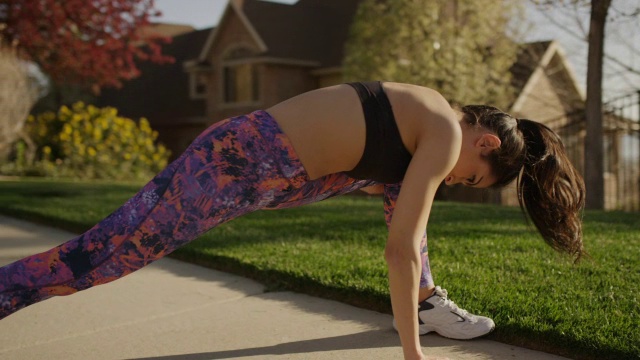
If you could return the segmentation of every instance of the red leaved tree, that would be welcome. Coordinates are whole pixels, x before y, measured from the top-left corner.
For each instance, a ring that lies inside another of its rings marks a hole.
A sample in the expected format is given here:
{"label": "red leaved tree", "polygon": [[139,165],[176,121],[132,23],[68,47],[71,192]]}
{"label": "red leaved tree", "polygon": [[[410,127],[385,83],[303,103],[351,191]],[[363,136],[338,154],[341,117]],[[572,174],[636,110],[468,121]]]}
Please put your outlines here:
{"label": "red leaved tree", "polygon": [[142,29],[150,25],[150,19],[161,15],[154,7],[154,0],[0,0],[0,40],[17,48],[23,57],[38,64],[41,68],[55,83],[91,86],[96,90],[104,86],[117,87],[125,80],[131,79],[140,74],[135,61],[172,62],[172,58],[161,54],[161,44],[170,40]]}

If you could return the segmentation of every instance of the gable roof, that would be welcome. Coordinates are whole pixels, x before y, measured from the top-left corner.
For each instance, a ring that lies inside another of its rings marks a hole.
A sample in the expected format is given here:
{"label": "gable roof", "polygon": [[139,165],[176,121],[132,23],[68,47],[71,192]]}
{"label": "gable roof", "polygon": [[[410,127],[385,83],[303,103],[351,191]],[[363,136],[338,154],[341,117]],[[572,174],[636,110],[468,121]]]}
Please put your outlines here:
{"label": "gable roof", "polygon": [[[237,15],[260,46],[262,52],[261,56],[284,59],[291,59],[315,62],[321,67],[332,67],[341,65],[344,54],[344,45],[347,39],[349,30],[358,5],[361,0],[301,0],[292,5],[256,0],[246,0],[239,2],[231,0],[222,17],[221,24],[227,16]],[[217,31],[212,33],[199,57],[199,62],[206,62],[209,53],[218,36]]]}
{"label": "gable roof", "polygon": [[510,70],[512,77],[512,84],[517,93],[521,93],[534,72],[540,65],[540,62],[550,45],[552,41],[540,41],[531,43],[523,44],[518,51],[516,62],[512,66]]}
{"label": "gable roof", "polygon": [[319,62],[322,67],[331,67],[340,65],[344,56],[344,45],[347,41],[349,30],[360,0],[301,0],[293,6],[273,6],[278,4],[268,2],[251,0],[245,2],[243,10],[258,32],[263,37],[268,49],[265,55],[281,58],[292,58]]}
{"label": "gable roof", "polygon": [[263,52],[267,50],[266,46],[259,35],[254,28],[251,22],[247,18],[242,10],[242,0],[229,0],[229,1],[219,21],[218,26],[211,31],[197,59],[189,61],[187,65],[188,67],[200,64],[209,64],[208,56],[219,35],[219,31],[223,26],[224,21],[230,16],[234,15],[238,17],[245,27],[247,31],[251,34],[259,48]]}
{"label": "gable roof", "polygon": [[528,43],[522,45],[517,57],[516,61],[510,70],[512,77],[512,84],[516,91],[517,97],[511,107],[510,111],[517,112],[522,104],[530,94],[532,88],[539,77],[545,74],[545,70],[555,61],[561,64],[561,73],[555,73],[551,81],[555,81],[558,85],[571,91],[567,92],[563,91],[558,94],[565,98],[563,102],[569,106],[575,106],[579,103],[584,103],[585,97],[583,90],[579,86],[576,77],[561,48],[555,40]]}

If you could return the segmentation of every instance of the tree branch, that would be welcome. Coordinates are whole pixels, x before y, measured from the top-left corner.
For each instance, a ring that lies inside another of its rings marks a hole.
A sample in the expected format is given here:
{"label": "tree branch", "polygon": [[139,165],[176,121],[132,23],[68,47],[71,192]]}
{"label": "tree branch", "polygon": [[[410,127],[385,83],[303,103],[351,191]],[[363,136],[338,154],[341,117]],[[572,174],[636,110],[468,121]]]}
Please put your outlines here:
{"label": "tree branch", "polygon": [[[543,16],[551,23],[556,26],[570,35],[574,38],[583,42],[588,43],[587,38],[581,35],[577,32],[570,28],[564,24],[558,21],[546,12],[542,12]],[[605,59],[621,67],[625,70],[632,73],[640,75],[640,68],[636,68],[613,56],[605,53]],[[640,8],[635,11],[636,12],[631,13],[632,15],[638,12],[640,12]],[[635,48],[631,46],[632,51],[637,52]]]}

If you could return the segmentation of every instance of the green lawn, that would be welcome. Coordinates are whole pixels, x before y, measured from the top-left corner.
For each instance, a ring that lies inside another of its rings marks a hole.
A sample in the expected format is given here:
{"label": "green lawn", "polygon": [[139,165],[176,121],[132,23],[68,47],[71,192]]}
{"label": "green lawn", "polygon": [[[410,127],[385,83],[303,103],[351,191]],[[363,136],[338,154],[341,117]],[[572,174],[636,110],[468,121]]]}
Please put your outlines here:
{"label": "green lawn", "polygon": [[[429,227],[430,258],[436,283],[449,290],[452,299],[468,311],[491,316],[498,326],[490,339],[555,353],[578,359],[640,359],[640,213],[586,212],[585,217],[585,244],[592,258],[576,266],[568,259],[553,253],[524,222],[519,209],[494,206],[436,202]],[[385,265],[382,255],[386,236],[381,199],[375,197],[347,196],[296,209],[258,212],[219,227],[173,254],[178,258],[254,278],[266,284],[269,290],[292,290],[329,298],[384,312],[390,312]],[[76,231],[87,229],[116,208],[137,191],[140,185],[31,180],[0,182],[0,213]]]}

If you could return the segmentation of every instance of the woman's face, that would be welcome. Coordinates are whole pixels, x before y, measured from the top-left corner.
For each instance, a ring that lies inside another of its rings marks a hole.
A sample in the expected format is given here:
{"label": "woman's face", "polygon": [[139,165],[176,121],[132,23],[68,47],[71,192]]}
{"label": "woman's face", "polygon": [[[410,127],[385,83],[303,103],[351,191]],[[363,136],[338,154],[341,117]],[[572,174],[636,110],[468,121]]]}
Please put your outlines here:
{"label": "woman's face", "polygon": [[467,126],[463,126],[463,140],[459,157],[457,162],[453,169],[445,178],[445,184],[448,185],[462,184],[466,186],[481,188],[486,188],[497,182],[487,158],[490,153],[499,147],[501,142],[498,137],[493,134],[482,129],[478,129]]}
{"label": "woman's face", "polygon": [[445,184],[450,186],[461,183],[466,186],[480,188],[485,188],[491,186],[496,180],[493,175],[488,161],[480,156],[465,156],[461,153],[459,159],[451,173],[445,178]]}

